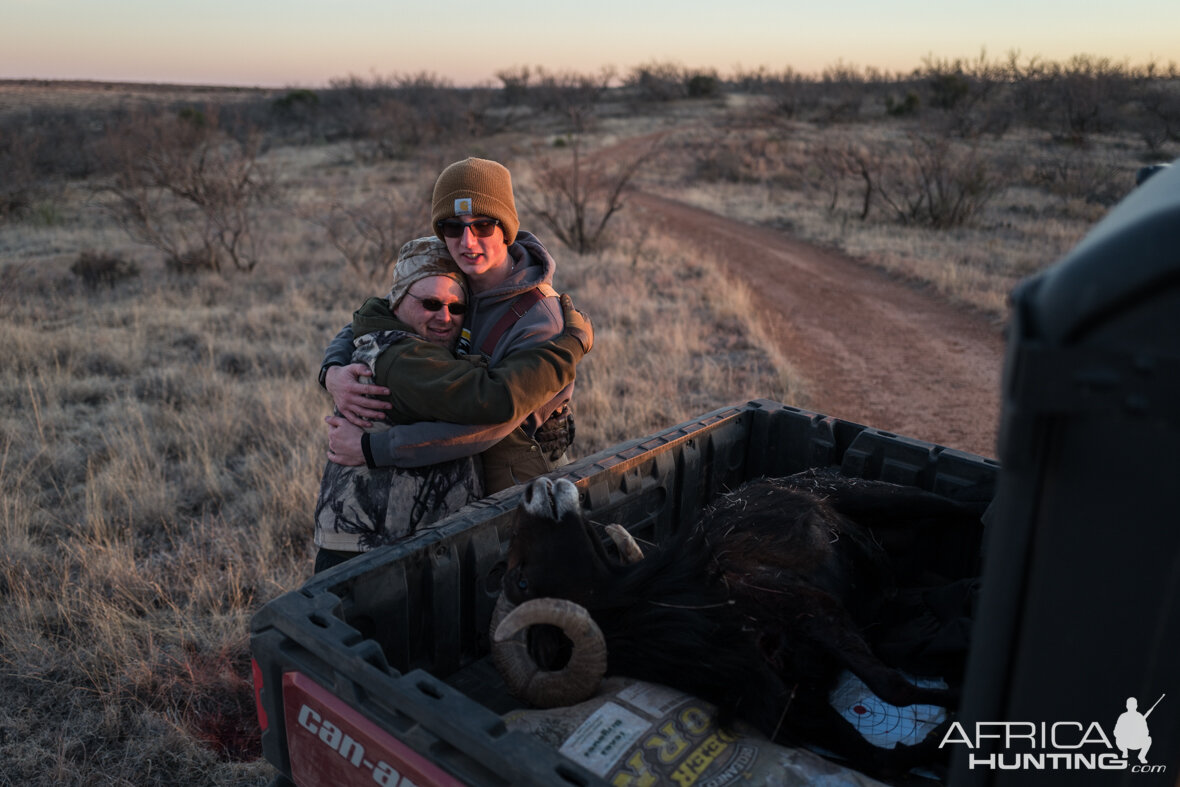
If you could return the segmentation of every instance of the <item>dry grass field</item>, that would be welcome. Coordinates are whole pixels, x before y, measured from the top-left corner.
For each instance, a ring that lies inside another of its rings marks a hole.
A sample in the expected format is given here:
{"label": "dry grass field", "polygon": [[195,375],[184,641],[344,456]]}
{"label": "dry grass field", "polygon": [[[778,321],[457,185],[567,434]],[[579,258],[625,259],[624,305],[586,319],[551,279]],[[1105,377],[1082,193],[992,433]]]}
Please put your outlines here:
{"label": "dry grass field", "polygon": [[[113,218],[109,174],[59,175],[35,183],[0,219],[0,540],[0,785],[265,785],[273,771],[259,759],[248,653],[248,621],[262,603],[301,584],[312,568],[311,515],[322,467],[328,396],[314,383],[322,348],[365,296],[387,287],[382,263],[347,262],[325,228],[333,215],[398,193],[408,204],[426,194],[440,165],[467,154],[497,158],[512,166],[520,188],[530,188],[531,161],[568,154],[561,125],[539,111],[474,137],[432,137],[411,153],[383,157],[350,139],[283,137],[263,147],[256,161],[270,177],[270,197],[252,208],[253,270],[177,271],[158,249],[134,243]],[[856,171],[837,175],[838,149],[886,151],[907,143],[903,132],[876,117],[835,126],[771,116],[761,100],[722,96],[605,110],[583,137],[587,148],[625,162],[628,139],[661,137],[659,154],[635,174],[635,184],[741,220],[772,225],[880,265],[1001,320],[1010,284],[1061,256],[1132,182],[1145,156],[1129,134],[1090,135],[1084,147],[1055,145],[1043,132],[1017,130],[980,144],[1009,176],[971,222],[944,230],[892,221],[880,206],[861,220]],[[723,276],[716,261],[624,211],[612,220],[609,241],[581,254],[561,246],[535,217],[521,223],[545,240],[559,263],[556,285],[595,321],[595,348],[578,370],[576,454],[584,455],[730,403],[762,396],[807,406],[806,387],[764,334],[745,290]],[[91,85],[70,86],[71,97],[25,83],[0,89],[0,114],[20,118],[29,106],[96,100]],[[123,260],[123,277],[87,279],[75,264],[85,252]],[[411,215],[396,242],[426,231]],[[1063,185],[1070,176],[1085,183],[1072,192]]]}
{"label": "dry grass field", "polygon": [[[281,170],[289,202],[266,217],[269,247],[254,273],[174,275],[107,224],[84,189],[67,188],[51,225],[15,221],[0,227],[0,252],[11,274],[0,297],[0,341],[7,357],[0,376],[0,535],[6,546],[0,562],[0,697],[0,784],[263,784],[271,775],[258,756],[247,639],[249,618],[263,602],[302,583],[312,568],[311,517],[322,464],[328,399],[314,381],[322,348],[365,296],[383,285],[360,278],[296,210],[369,183],[376,189],[406,167],[357,165],[347,147],[275,151],[268,161]],[[560,285],[595,320],[596,348],[579,370],[577,452],[586,454],[730,402],[760,396],[796,400],[786,361],[768,354],[741,290],[722,280],[713,264],[665,237],[635,235],[630,244],[581,256],[556,247]],[[140,260],[141,275],[112,285],[87,285],[68,270],[80,252],[94,247]]]}
{"label": "dry grass field", "polygon": [[1124,134],[1095,139],[1085,147],[1064,146],[1030,130],[1013,131],[998,139],[985,137],[972,143],[996,173],[995,193],[980,209],[974,221],[936,231],[919,223],[905,224],[888,219],[887,210],[876,204],[864,221],[860,218],[865,186],[858,174],[844,171],[840,154],[849,149],[904,158],[913,143],[909,130],[881,122],[831,127],[803,121],[758,122],[765,113],[749,101],[727,107],[716,119],[670,133],[665,157],[676,163],[655,171],[648,182],[650,190],[732,218],[780,228],[796,237],[837,250],[915,282],[933,287],[939,294],[1001,320],[1006,316],[1006,298],[1015,283],[1061,257],[1116,202],[1134,187],[1136,170],[1144,163],[1135,153],[1135,141]]}

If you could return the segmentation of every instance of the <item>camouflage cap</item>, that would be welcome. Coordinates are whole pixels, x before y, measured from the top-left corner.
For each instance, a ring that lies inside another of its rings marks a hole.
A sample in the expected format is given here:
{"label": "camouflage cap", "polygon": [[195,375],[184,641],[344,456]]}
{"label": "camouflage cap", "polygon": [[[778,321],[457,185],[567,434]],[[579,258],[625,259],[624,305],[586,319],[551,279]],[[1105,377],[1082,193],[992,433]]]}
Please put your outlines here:
{"label": "camouflage cap", "polygon": [[444,242],[438,238],[430,236],[418,238],[405,243],[400,250],[394,270],[394,276],[389,298],[391,308],[395,309],[414,283],[422,279],[437,276],[445,276],[453,279],[463,287],[465,296],[469,297],[468,283],[465,276],[453,260]]}

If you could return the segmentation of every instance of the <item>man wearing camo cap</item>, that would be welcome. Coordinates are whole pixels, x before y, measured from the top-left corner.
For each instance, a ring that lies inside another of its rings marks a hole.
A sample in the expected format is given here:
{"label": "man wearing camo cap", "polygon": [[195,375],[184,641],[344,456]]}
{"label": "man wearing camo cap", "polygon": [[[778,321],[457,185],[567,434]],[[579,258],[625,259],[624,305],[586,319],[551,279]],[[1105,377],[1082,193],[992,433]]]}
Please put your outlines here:
{"label": "man wearing camo cap", "polygon": [[491,365],[457,357],[452,351],[470,306],[467,278],[451,257],[444,242],[436,237],[414,239],[401,248],[389,296],[369,299],[355,312],[350,332],[356,337],[350,361],[373,373],[358,384],[385,391],[383,416],[360,436],[361,451],[369,461],[357,464],[339,463],[330,447],[315,513],[316,572],[370,549],[404,539],[483,496],[480,464],[473,455],[445,457],[416,468],[380,467],[371,462],[373,442],[395,426],[435,420],[485,425],[517,421],[572,382],[575,366],[593,342],[589,325],[564,296],[561,303],[566,329],[553,338]]}
{"label": "man wearing camo cap", "polygon": [[[481,355],[494,364],[516,352],[553,337],[562,330],[563,320],[557,294],[552,285],[555,263],[543,245],[530,233],[520,230],[509,170],[495,161],[469,157],[448,166],[437,179],[432,197],[432,226],[438,239],[445,244],[459,268],[468,276],[473,304],[459,350]],[[422,424],[393,430],[369,441],[369,454],[358,450],[360,427],[381,414],[356,382],[362,370],[347,364],[352,337],[348,327],[337,336],[326,352],[320,377],[343,417],[333,422],[330,440],[341,463],[364,461],[372,466],[412,466],[478,452],[484,460],[486,488],[489,494],[546,472],[566,461],[565,451],[573,440],[572,383],[517,422],[486,427],[452,424]]]}

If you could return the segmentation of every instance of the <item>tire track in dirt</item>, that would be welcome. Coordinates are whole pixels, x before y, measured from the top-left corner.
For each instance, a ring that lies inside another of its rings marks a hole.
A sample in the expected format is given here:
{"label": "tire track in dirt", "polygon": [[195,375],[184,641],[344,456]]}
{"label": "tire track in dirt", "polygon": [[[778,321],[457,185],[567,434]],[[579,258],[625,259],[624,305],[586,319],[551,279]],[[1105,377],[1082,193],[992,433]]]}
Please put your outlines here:
{"label": "tire track in dirt", "polygon": [[733,276],[747,284],[772,336],[807,383],[808,409],[850,421],[988,457],[996,456],[995,442],[999,416],[1000,376],[1004,347],[1000,330],[985,317],[949,303],[840,254],[805,244],[773,229],[743,223],[660,196],[638,191],[629,198],[630,204],[659,220],[659,225],[716,256]]}

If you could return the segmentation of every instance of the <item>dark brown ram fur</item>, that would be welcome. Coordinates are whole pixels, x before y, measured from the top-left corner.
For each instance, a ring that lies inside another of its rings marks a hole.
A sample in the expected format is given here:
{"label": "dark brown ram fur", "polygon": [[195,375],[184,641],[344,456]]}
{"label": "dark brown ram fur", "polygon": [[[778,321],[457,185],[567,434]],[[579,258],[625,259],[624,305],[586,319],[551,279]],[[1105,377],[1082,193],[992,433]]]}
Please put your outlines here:
{"label": "dark brown ram fur", "polygon": [[[543,597],[567,598],[587,608],[606,636],[609,672],[673,686],[717,705],[725,722],[739,717],[781,742],[815,742],[853,760],[859,767],[879,773],[900,772],[931,757],[930,746],[882,750],[867,743],[826,701],[838,673],[848,668],[885,701],[898,706],[920,703],[954,706],[954,692],[919,688],[873,654],[866,633],[889,618],[888,606],[896,597],[898,572],[914,581],[935,552],[953,552],[953,572],[968,578],[977,567],[981,505],[965,505],[917,489],[811,471],[794,477],[757,480],[718,500],[694,526],[661,548],[649,549],[641,562],[625,566],[607,552],[599,535],[578,510],[562,517],[522,514],[510,548],[504,590],[512,604]],[[936,667],[945,672],[963,668],[953,659]],[[543,494],[544,488],[528,488],[526,495]]]}

